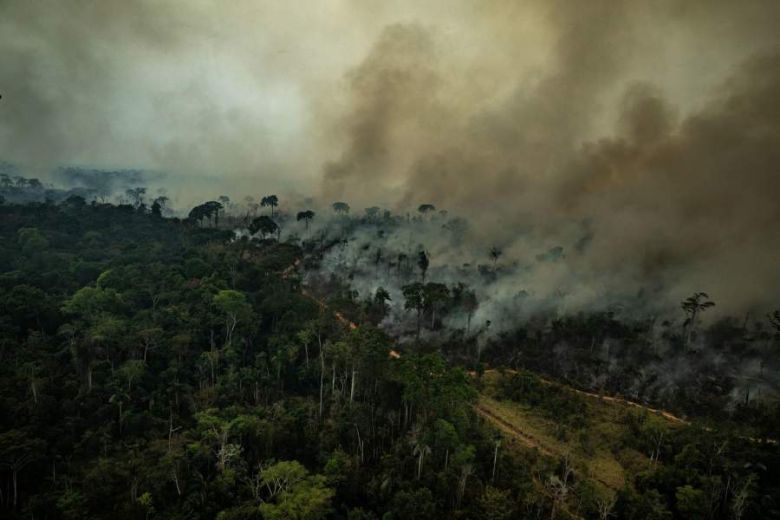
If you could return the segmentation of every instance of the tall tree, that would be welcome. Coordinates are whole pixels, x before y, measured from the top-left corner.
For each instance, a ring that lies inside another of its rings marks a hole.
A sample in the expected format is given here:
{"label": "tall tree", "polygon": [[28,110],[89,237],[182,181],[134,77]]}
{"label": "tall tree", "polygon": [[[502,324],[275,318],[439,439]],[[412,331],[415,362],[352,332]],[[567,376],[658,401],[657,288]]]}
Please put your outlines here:
{"label": "tall tree", "polygon": [[458,284],[459,292],[457,299],[457,303],[466,315],[467,319],[466,335],[470,334],[470,324],[477,309],[478,309],[479,303],[474,290],[468,288],[462,284]]}
{"label": "tall tree", "polygon": [[684,345],[687,350],[689,346],[692,334],[697,324],[697,321],[701,313],[707,309],[716,306],[714,302],[710,301],[708,294],[704,292],[698,292],[687,298],[681,303],[681,307],[684,311],[687,317],[684,323],[685,333]]}
{"label": "tall tree", "polygon": [[426,274],[430,264],[430,259],[428,255],[425,250],[420,250],[418,253],[418,259],[417,264],[421,272],[421,277],[423,284],[425,281]]}
{"label": "tall tree", "polygon": [[260,481],[266,492],[263,501],[260,505],[260,510],[264,518],[270,520],[313,520],[325,517],[331,510],[331,501],[335,493],[333,489],[327,487],[325,477],[318,475],[310,475],[306,468],[296,461],[281,461],[260,470]]}
{"label": "tall tree", "polygon": [[312,210],[305,210],[297,213],[297,221],[303,220],[305,223],[305,227],[307,231],[308,231],[311,220],[314,218],[315,214]]}
{"label": "tall tree", "polygon": [[278,197],[275,195],[270,195],[262,197],[260,205],[263,207],[270,207],[271,215],[270,213],[272,219],[274,215],[274,210],[278,205]]}
{"label": "tall tree", "polygon": [[502,255],[502,253],[503,253],[501,249],[494,245],[495,246],[492,246],[489,252],[490,259],[493,261],[494,269],[498,260]]}
{"label": "tall tree", "polygon": [[375,292],[372,303],[372,307],[377,315],[377,322],[383,320],[389,309],[388,302],[393,300],[387,290],[380,286]]}
{"label": "tall tree", "polygon": [[420,480],[422,473],[423,467],[423,463],[426,456],[431,453],[431,448],[425,442],[420,435],[415,437],[413,448],[413,454],[418,458],[417,465],[416,479]]}
{"label": "tall tree", "polygon": [[258,231],[264,236],[269,235],[278,234],[280,230],[276,222],[266,215],[262,215],[253,219],[250,224],[248,229],[254,236]]}
{"label": "tall tree", "polygon": [[430,204],[423,204],[418,207],[418,212],[422,215],[424,216],[435,211],[436,209],[434,205]]}
{"label": "tall tree", "polygon": [[251,313],[251,305],[247,303],[245,295],[241,292],[233,290],[220,290],[213,298],[213,302],[216,307],[225,314],[226,318],[225,327],[225,344],[230,345],[232,340],[232,336],[235,329],[240,320],[247,319]]}
{"label": "tall tree", "polygon": [[224,207],[220,202],[214,201],[207,201],[204,205],[206,215],[209,219],[213,219],[213,223],[214,227],[218,227],[220,212]]}
{"label": "tall tree", "polygon": [[46,445],[44,441],[30,436],[29,433],[19,430],[8,430],[0,434],[0,467],[5,467],[11,472],[12,482],[11,497],[13,509],[16,509],[18,502],[18,474],[26,467],[36,460],[43,456]]}
{"label": "tall tree", "polygon": [[334,212],[344,215],[348,214],[350,210],[350,205],[345,202],[339,201],[332,203],[332,207],[334,211]]}
{"label": "tall tree", "polygon": [[431,330],[435,327],[437,312],[448,299],[449,297],[449,290],[446,285],[439,283],[427,283],[424,287],[424,294],[425,306],[431,314]]}
{"label": "tall tree", "polygon": [[129,199],[133,206],[138,207],[143,203],[144,197],[146,193],[146,187],[136,187],[134,188],[130,188],[125,191],[125,193]]}
{"label": "tall tree", "polygon": [[422,312],[425,307],[425,291],[423,283],[416,282],[411,284],[403,286],[402,290],[405,300],[404,308],[407,310],[414,310],[416,313],[416,338],[419,339],[421,326],[421,320]]}
{"label": "tall tree", "polygon": [[157,199],[152,204],[151,208],[151,212],[154,217],[158,218],[162,217],[162,206]]}
{"label": "tall tree", "polygon": [[373,221],[379,215],[380,209],[380,208],[376,206],[372,206],[372,207],[365,208],[365,213],[368,220]]}
{"label": "tall tree", "polygon": [[222,204],[216,201],[210,201],[194,207],[189,213],[188,218],[191,221],[195,221],[202,225],[203,219],[213,220],[215,227],[218,226],[219,216],[219,211],[223,208]]}

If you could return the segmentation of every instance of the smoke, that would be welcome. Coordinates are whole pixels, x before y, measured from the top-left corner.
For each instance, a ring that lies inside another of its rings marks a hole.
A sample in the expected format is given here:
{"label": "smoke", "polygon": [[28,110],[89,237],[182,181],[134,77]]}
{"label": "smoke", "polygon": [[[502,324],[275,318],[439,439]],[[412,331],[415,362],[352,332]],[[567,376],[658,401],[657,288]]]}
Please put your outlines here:
{"label": "smoke", "polygon": [[607,255],[622,251],[618,259],[636,267],[638,276],[650,276],[689,287],[709,287],[729,309],[744,309],[752,304],[772,305],[780,288],[780,274],[773,265],[780,254],[780,239],[778,234],[780,185],[776,182],[780,159],[780,49],[750,58],[721,88],[713,100],[677,124],[659,94],[645,87],[635,87],[626,94],[621,122],[623,131],[619,136],[586,145],[572,162],[562,182],[559,199],[572,213],[592,216],[597,233],[587,257],[606,269],[616,266]]}
{"label": "smoke", "polygon": [[[780,292],[777,173],[780,169],[780,43],[775,26],[780,6],[775,0],[756,0],[741,4],[725,0],[593,1],[432,0],[428,1],[329,0],[312,5],[254,0],[229,2],[168,0],[130,2],[73,0],[55,3],[0,1],[0,160],[19,165],[22,172],[39,178],[61,167],[152,172],[178,207],[226,194],[235,199],[278,192],[284,206],[311,194],[321,206],[343,199],[356,208],[376,205],[406,211],[426,202],[467,217],[473,223],[458,247],[432,233],[423,236],[435,262],[456,261],[459,254],[480,259],[493,243],[504,249],[503,262],[537,266],[491,289],[491,296],[566,293],[567,306],[584,306],[616,293],[654,294],[673,303],[695,290],[708,290],[718,303],[717,312],[739,312],[772,304]],[[562,246],[564,261],[536,263],[535,256]]]}
{"label": "smoke", "polygon": [[[418,23],[385,28],[365,60],[347,75],[351,108],[340,124],[348,136],[341,155],[324,167],[324,193],[349,200],[392,199],[401,208],[429,202],[468,214],[478,230],[477,243],[485,252],[491,242],[501,244],[514,259],[528,256],[527,232],[537,241],[571,248],[585,224],[588,229],[569,258],[569,273],[547,289],[576,284],[594,300],[626,290],[662,287],[668,305],[700,287],[713,293],[720,304],[719,312],[735,312],[775,305],[780,289],[780,274],[773,264],[780,253],[780,187],[775,180],[780,167],[780,45],[767,20],[778,14],[777,4],[756,2],[744,9],[722,2],[704,4],[663,2],[643,7],[631,2],[528,3],[523,13],[534,12],[545,28],[539,39],[548,41],[547,56],[540,71],[525,70],[522,63],[496,71],[475,55],[471,62],[448,36]],[[501,41],[503,25],[518,21],[508,7],[490,21],[497,30],[495,53],[512,53],[535,43],[526,34]],[[490,92],[474,77],[485,75],[495,82]],[[723,61],[713,66],[714,55]]]}
{"label": "smoke", "polygon": [[186,203],[223,194],[300,188],[312,174],[311,154],[300,152],[309,140],[306,92],[316,81],[298,60],[307,51],[282,33],[303,33],[306,20],[296,20],[294,10],[258,2],[206,2],[106,1],[26,2],[0,1],[0,93],[0,157],[19,165],[31,176],[44,177],[61,166],[103,170],[134,169],[166,174],[172,197]]}

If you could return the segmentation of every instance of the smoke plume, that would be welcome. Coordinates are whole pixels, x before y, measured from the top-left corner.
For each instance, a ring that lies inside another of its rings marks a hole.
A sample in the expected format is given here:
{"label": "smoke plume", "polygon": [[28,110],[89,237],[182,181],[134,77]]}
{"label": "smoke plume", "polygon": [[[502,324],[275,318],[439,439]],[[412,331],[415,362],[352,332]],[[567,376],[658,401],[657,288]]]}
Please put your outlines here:
{"label": "smoke plume", "polygon": [[428,202],[473,221],[468,242],[476,259],[495,243],[504,250],[504,259],[520,262],[561,246],[567,267],[538,273],[536,284],[581,285],[584,303],[611,293],[659,289],[672,302],[696,290],[710,291],[719,311],[742,311],[774,305],[780,291],[780,243],[777,176],[780,169],[780,41],[776,29],[780,6],[775,0],[562,1],[450,0],[383,2],[376,0],[331,0],[313,5],[253,0],[231,2],[167,0],[130,2],[73,0],[55,3],[8,0],[0,3],[0,158],[37,177],[64,167],[113,171],[128,169],[164,174],[171,198],[181,206],[226,193],[234,198],[278,192],[283,203],[314,195],[322,205],[345,199],[355,208],[377,205],[404,212]]}

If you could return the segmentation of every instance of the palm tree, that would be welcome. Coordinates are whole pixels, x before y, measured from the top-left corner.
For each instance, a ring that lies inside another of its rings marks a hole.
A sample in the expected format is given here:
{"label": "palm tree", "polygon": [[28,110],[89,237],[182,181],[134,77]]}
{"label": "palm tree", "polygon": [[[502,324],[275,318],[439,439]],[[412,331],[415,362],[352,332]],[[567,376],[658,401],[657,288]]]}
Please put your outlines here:
{"label": "palm tree", "polygon": [[709,300],[708,294],[704,292],[697,292],[683,301],[681,304],[681,308],[683,309],[687,316],[684,326],[686,331],[685,342],[685,347],[687,348],[690,342],[691,336],[696,324],[697,319],[703,311],[711,307],[715,306],[715,303]]}
{"label": "palm tree", "polygon": [[350,210],[350,206],[345,202],[337,201],[332,204],[332,207],[335,212],[341,214],[348,214]]}
{"label": "palm tree", "polygon": [[502,251],[501,249],[494,245],[495,246],[492,246],[489,252],[490,258],[492,259],[494,266],[494,270],[498,260],[501,256],[503,252]]}
{"label": "palm tree", "polygon": [[205,209],[205,213],[207,217],[211,220],[213,215],[214,227],[218,227],[219,216],[220,212],[223,208],[222,204],[216,201],[208,201],[203,205]]}
{"label": "palm tree", "polygon": [[310,221],[314,218],[315,214],[312,210],[306,210],[297,213],[297,221],[304,220],[306,229],[308,232]]}
{"label": "palm tree", "polygon": [[387,302],[392,300],[390,294],[381,286],[377,288],[374,297],[374,303],[381,308],[386,312],[387,308]]}
{"label": "palm tree", "polygon": [[270,195],[262,197],[260,206],[264,207],[268,206],[271,210],[271,215],[272,219],[274,215],[274,208],[278,206],[278,197],[275,195]]}
{"label": "palm tree", "polygon": [[432,212],[436,209],[434,205],[430,204],[423,204],[418,207],[418,212],[423,215],[425,215]]}

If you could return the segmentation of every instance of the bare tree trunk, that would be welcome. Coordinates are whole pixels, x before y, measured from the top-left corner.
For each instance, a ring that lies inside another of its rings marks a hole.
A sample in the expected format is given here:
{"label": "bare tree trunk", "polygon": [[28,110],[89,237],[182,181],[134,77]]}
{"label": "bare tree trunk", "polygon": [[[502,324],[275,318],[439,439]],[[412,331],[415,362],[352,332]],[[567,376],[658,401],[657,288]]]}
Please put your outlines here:
{"label": "bare tree trunk", "polygon": [[357,372],[353,365],[351,377],[350,401],[351,404],[353,402],[356,385],[356,376]]}
{"label": "bare tree trunk", "polygon": [[12,472],[13,488],[13,508],[16,509],[17,505],[17,475],[18,471],[15,467]]}
{"label": "bare tree trunk", "polygon": [[226,345],[230,345],[232,340],[232,336],[237,324],[237,317],[234,315],[230,315],[230,320],[227,325]]}
{"label": "bare tree trunk", "polygon": [[175,485],[177,492],[177,493],[180,497],[182,494],[181,490],[177,473],[175,469],[173,469],[172,472],[172,479]]}
{"label": "bare tree trunk", "polygon": [[358,426],[355,423],[355,426],[358,438],[358,445],[359,459],[361,464],[364,463],[364,441],[362,440]]}
{"label": "bare tree trunk", "polygon": [[500,444],[500,440],[496,441],[494,453],[493,467],[492,470],[491,482],[495,481],[496,468],[497,464],[497,457],[498,451]]}
{"label": "bare tree trunk", "polygon": [[419,307],[417,310],[417,322],[416,335],[416,339],[419,340],[421,328],[421,310]]}
{"label": "bare tree trunk", "polygon": [[691,339],[692,332],[695,326],[696,319],[697,315],[697,311],[698,310],[694,309],[691,315],[690,322],[686,331],[685,346],[685,350],[688,350]]}
{"label": "bare tree trunk", "polygon": [[319,417],[321,420],[323,413],[324,387],[324,379],[325,365],[324,354],[322,346],[321,337],[318,332],[318,339],[320,359],[320,381],[319,404]]}

